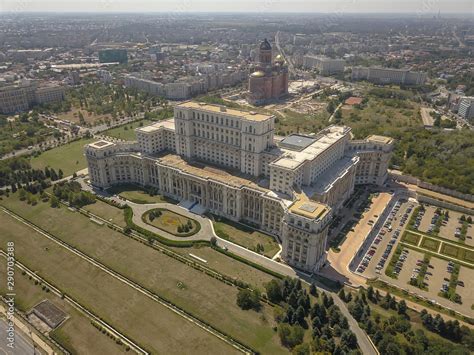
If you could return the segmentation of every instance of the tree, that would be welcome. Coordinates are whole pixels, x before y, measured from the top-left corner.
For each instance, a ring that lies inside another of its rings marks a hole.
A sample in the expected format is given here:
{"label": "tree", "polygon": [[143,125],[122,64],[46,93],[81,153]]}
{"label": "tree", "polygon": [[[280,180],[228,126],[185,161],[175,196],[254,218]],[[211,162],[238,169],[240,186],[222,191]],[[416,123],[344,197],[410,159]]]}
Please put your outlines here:
{"label": "tree", "polygon": [[318,297],[318,292],[316,287],[313,282],[310,286],[309,293],[310,291],[310,294],[316,297]]}
{"label": "tree", "polygon": [[291,349],[302,343],[304,335],[304,330],[301,326],[297,325],[292,326],[286,323],[282,323],[278,325],[278,334],[280,338],[282,345]]}
{"label": "tree", "polygon": [[357,347],[357,339],[355,335],[352,331],[348,330],[347,330],[343,332],[341,336],[341,344],[342,346],[346,346],[351,349],[356,349]]}
{"label": "tree", "polygon": [[237,304],[241,309],[246,310],[253,309],[257,310],[261,307],[260,300],[260,295],[258,291],[259,290],[255,290],[251,291],[248,289],[240,289],[237,295]]}
{"label": "tree", "polygon": [[275,279],[272,279],[271,281],[266,284],[265,283],[265,288],[268,300],[269,300],[274,303],[278,303],[282,301],[282,291],[280,282]]}
{"label": "tree", "polygon": [[53,195],[50,200],[50,206],[53,208],[58,208],[59,206],[59,199],[54,195]]}
{"label": "tree", "polygon": [[210,240],[210,243],[212,247],[215,247],[217,244],[217,238],[214,236],[212,236]]}
{"label": "tree", "polygon": [[26,189],[22,188],[18,190],[19,198],[22,202],[23,201],[26,199],[27,195]]}
{"label": "tree", "polygon": [[338,295],[342,301],[346,302],[346,295],[344,289],[345,288],[341,288],[341,289],[338,294]]}
{"label": "tree", "polygon": [[294,347],[293,351],[292,352],[293,355],[310,355],[311,353],[309,344],[305,343],[303,343]]}
{"label": "tree", "polygon": [[398,314],[405,315],[407,310],[407,306],[405,301],[403,300],[401,300],[398,304],[397,308]]}

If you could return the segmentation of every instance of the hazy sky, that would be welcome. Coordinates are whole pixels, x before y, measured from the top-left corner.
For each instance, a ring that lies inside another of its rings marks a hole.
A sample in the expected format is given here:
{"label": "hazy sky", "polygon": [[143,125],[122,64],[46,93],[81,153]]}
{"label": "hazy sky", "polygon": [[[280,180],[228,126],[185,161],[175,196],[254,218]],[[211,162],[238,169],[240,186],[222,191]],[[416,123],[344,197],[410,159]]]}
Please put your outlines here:
{"label": "hazy sky", "polygon": [[28,11],[41,12],[152,12],[263,12],[327,12],[350,13],[359,12],[416,13],[435,13],[439,10],[443,13],[454,12],[474,15],[474,0],[292,0],[187,0],[54,0],[0,0],[0,13],[15,13]]}

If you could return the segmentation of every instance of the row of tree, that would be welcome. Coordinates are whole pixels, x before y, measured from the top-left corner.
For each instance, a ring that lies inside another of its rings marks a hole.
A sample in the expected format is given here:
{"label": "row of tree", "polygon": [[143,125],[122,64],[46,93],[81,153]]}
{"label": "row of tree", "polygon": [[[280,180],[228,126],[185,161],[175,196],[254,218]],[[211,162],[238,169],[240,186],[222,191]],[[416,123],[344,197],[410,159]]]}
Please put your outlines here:
{"label": "row of tree", "polygon": [[[474,341],[470,329],[464,326],[460,326],[458,321],[446,323],[439,314],[434,319],[426,310],[421,313],[423,324],[428,330],[433,331],[457,344],[449,343],[444,340],[426,336],[425,330],[419,329],[414,330],[408,314],[406,302],[402,300],[398,303],[395,298],[388,293],[383,297],[371,287],[366,290],[361,289],[356,295],[341,293],[341,298],[348,303],[349,311],[371,338],[381,354],[393,355],[404,354],[445,354],[449,353],[460,354],[468,354],[474,350]],[[372,310],[377,305],[385,309],[390,315],[381,317],[381,312]]]}

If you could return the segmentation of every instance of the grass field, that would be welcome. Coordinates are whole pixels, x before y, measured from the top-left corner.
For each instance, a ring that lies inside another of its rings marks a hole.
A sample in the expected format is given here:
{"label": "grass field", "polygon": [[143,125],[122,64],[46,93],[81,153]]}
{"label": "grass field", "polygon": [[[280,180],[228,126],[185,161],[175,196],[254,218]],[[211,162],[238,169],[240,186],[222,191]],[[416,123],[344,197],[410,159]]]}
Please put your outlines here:
{"label": "grass field", "polygon": [[257,251],[257,245],[259,244],[263,246],[263,254],[272,257],[279,251],[279,244],[275,241],[273,237],[240,224],[225,220],[213,222],[214,229],[217,235],[222,238],[228,240],[252,250]]}
{"label": "grass field", "polygon": [[423,237],[423,239],[420,245],[420,247],[424,248],[430,251],[437,252],[439,248],[440,242],[441,241],[439,241],[425,237]]}
{"label": "grass field", "polygon": [[[198,222],[194,220],[181,215],[169,210],[163,209],[155,209],[146,212],[142,217],[144,222],[169,233],[175,235],[179,236],[183,235],[189,236],[194,234],[198,232],[200,227]],[[179,233],[178,228],[184,225],[190,225],[191,229],[187,232],[183,232]],[[154,211],[161,211],[160,215],[152,220],[150,220],[150,214]]]}
{"label": "grass field", "polygon": [[[18,308],[24,312],[29,310],[44,299],[50,299],[55,305],[68,314],[69,318],[53,331],[51,335],[58,343],[67,349],[76,353],[93,354],[119,354],[126,353],[124,346],[117,345],[115,341],[100,332],[93,326],[88,318],[59,297],[50,292],[45,292],[40,285],[35,285],[34,280],[30,280],[28,276],[23,274],[18,268],[15,272],[15,302]],[[5,262],[0,262],[0,276],[2,280],[6,280],[6,271]],[[6,283],[0,283],[0,293],[6,294]]]}
{"label": "grass field", "polygon": [[[235,303],[237,292],[235,287],[229,286],[190,267],[106,227],[91,223],[87,217],[63,208],[53,209],[43,202],[32,208],[14,197],[3,200],[5,205],[80,250],[98,259],[103,263],[163,297],[169,299],[182,308],[231,335],[261,352],[281,353],[284,349],[280,346],[277,334],[272,329],[273,323],[272,308],[265,305],[260,313],[240,310]],[[134,328],[143,329],[152,329],[148,326],[138,326],[134,324]],[[18,238],[23,238],[24,232],[18,231]],[[101,291],[107,283],[99,283]],[[225,318],[219,310],[226,310]],[[172,329],[179,329],[179,325],[172,325]],[[87,293],[92,285],[86,285]],[[160,334],[157,329],[153,334]],[[177,287],[178,283],[185,287]],[[164,324],[170,322],[162,320]],[[35,253],[31,250],[25,252]],[[120,299],[128,299],[128,296]]]}
{"label": "grass field", "polygon": [[[220,340],[133,289],[58,245],[47,239],[2,212],[0,218],[0,241],[4,246],[7,241],[15,241],[15,253],[18,260],[24,263],[43,277],[140,344],[154,353],[209,353],[210,349],[223,353],[232,352],[232,348]],[[114,246],[102,241],[101,245],[95,245],[96,254],[113,255]],[[88,231],[78,235],[63,227],[68,224],[64,221],[61,227],[66,233],[79,239],[85,239],[89,236]],[[148,270],[142,274],[150,280],[160,273],[154,266],[150,265],[155,271]],[[124,268],[128,268],[126,261],[138,256],[124,253],[121,257]],[[61,220],[52,218],[56,223]],[[179,343],[179,350],[175,345]]]}
{"label": "grass field", "polygon": [[456,258],[460,260],[465,261],[470,263],[474,263],[474,251],[448,244],[444,243],[443,244],[441,248],[441,253],[449,257]]}
{"label": "grass field", "polygon": [[56,169],[54,170],[62,169],[64,176],[68,176],[79,170],[86,168],[87,164],[84,154],[84,145],[93,141],[93,139],[82,139],[44,152],[39,156],[31,159],[31,164],[33,168],[39,169],[43,169],[47,166]]}
{"label": "grass field", "polygon": [[[199,256],[207,261],[206,265],[222,273],[238,280],[242,280],[255,286],[262,290],[263,290],[265,282],[266,283],[272,280],[272,276],[218,252],[209,247],[197,246],[187,248],[172,248],[175,252],[189,257],[189,253]],[[120,215],[123,220],[123,210],[105,203],[101,203],[100,208],[96,208],[96,204],[90,205],[84,207],[92,212],[92,208],[98,216],[108,219],[112,216],[116,216]]]}
{"label": "grass field", "polygon": [[164,196],[160,195],[154,195],[152,196],[135,185],[131,185],[127,184],[128,185],[122,185],[111,187],[107,191],[112,194],[116,194],[122,197],[135,203],[141,204],[156,203],[168,202],[169,203],[176,203],[176,202]]}
{"label": "grass field", "polygon": [[403,234],[402,242],[417,246],[419,241],[421,237],[420,236],[409,232],[405,232],[404,236]]}
{"label": "grass field", "polygon": [[136,121],[125,125],[110,129],[102,133],[105,134],[104,135],[121,139],[128,141],[132,141],[136,140],[136,135],[134,130],[139,127],[148,125],[153,123],[153,121],[147,120]]}
{"label": "grass field", "polygon": [[124,218],[123,210],[112,206],[100,200],[96,200],[94,204],[87,205],[83,207],[86,210],[107,220],[122,227],[126,227],[126,224]]}

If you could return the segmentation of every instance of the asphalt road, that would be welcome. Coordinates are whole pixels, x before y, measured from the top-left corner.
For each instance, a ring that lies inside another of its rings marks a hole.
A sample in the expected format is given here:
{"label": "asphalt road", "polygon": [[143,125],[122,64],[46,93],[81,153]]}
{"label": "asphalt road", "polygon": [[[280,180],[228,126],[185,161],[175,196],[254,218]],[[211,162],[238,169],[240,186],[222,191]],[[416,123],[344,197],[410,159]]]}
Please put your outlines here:
{"label": "asphalt road", "polygon": [[0,354],[11,354],[18,355],[41,354],[37,350],[36,352],[30,339],[26,335],[22,333],[17,329],[15,333],[15,340],[14,344],[15,348],[13,349],[7,346],[7,342],[6,335],[7,325],[6,320],[2,318],[0,321]]}

